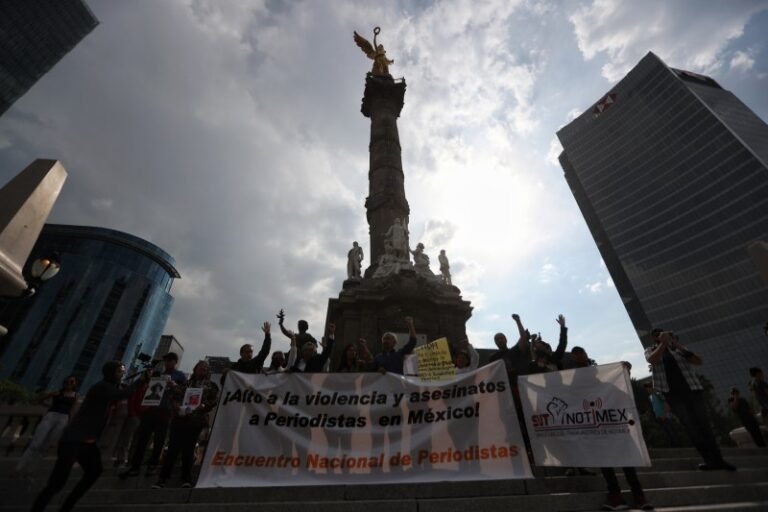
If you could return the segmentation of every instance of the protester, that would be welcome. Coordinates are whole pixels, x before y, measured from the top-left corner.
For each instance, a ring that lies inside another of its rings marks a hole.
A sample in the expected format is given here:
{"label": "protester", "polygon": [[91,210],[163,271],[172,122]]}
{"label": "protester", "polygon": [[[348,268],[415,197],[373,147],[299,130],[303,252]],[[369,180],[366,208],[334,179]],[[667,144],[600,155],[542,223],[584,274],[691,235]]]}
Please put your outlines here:
{"label": "protester", "polygon": [[[625,510],[629,509],[622,495],[619,483],[614,468],[601,468],[601,472],[606,482],[608,489],[608,493],[606,501],[601,510]],[[632,493],[635,507],[644,510],[654,510],[655,507],[646,499],[643,489],[638,477],[636,469],[632,467],[622,467],[627,483]],[[626,361],[622,362],[628,373],[631,369],[631,364]]]}
{"label": "protester", "polygon": [[714,434],[702,385],[694,372],[693,365],[702,365],[702,359],[696,354],[680,345],[674,333],[660,329],[653,329],[651,334],[656,344],[645,349],[645,358],[651,365],[653,385],[655,389],[663,393],[667,401],[696,448],[704,460],[699,466],[699,470],[726,470],[735,471],[736,468],[724,460]]}
{"label": "protester", "polygon": [[267,374],[282,373],[290,370],[291,367],[295,364],[297,356],[296,338],[293,334],[287,360],[284,352],[278,351],[273,352],[271,358],[269,366],[263,369],[263,373]]}
{"label": "protester", "polygon": [[506,336],[502,333],[498,333],[493,337],[498,350],[491,355],[489,359],[490,363],[500,360],[504,362],[509,382],[515,408],[529,461],[533,464],[533,458],[530,440],[524,418],[518,383],[518,376],[527,374],[530,368],[530,356],[529,347],[530,333],[524,328],[519,315],[512,313],[512,318],[516,323],[519,334],[518,342],[512,348],[508,348],[508,342]]}
{"label": "protester", "polygon": [[[568,365],[568,369],[581,368],[595,366],[596,362],[589,358],[585,349],[579,346],[574,346],[571,352],[570,362]],[[594,476],[595,472],[583,467],[573,467],[566,469],[565,476],[571,477],[579,475],[584,476]]]}
{"label": "protester", "polygon": [[141,414],[140,422],[132,441],[133,445],[129,468],[118,476],[122,479],[139,475],[146,450],[151,438],[153,445],[152,451],[148,461],[146,471],[147,476],[154,474],[164,445],[173,410],[172,397],[175,388],[186,385],[186,378],[183,372],[177,370],[178,357],[174,352],[170,352],[163,357],[164,370],[159,376],[165,376],[168,380],[159,405],[145,407]]}
{"label": "protester", "polygon": [[73,465],[76,461],[83,469],[83,475],[62,504],[59,510],[65,512],[71,511],[77,502],[98,479],[103,470],[98,442],[105,427],[109,410],[114,402],[128,398],[131,394],[148,381],[151,372],[146,372],[130,386],[120,390],[119,384],[125,372],[125,367],[118,361],[112,361],[105,364],[102,368],[103,379],[91,387],[79,409],[63,432],[58,447],[58,457],[45,488],[41,491],[31,508],[31,512],[43,512],[54,495],[64,487],[68,479]]}
{"label": "protester", "polygon": [[[328,335],[322,339],[321,344],[323,348],[322,352],[318,355],[316,347],[313,343],[309,341],[305,342],[302,348],[300,356],[294,365],[290,369],[291,372],[305,373],[318,373],[323,371],[327,361],[328,361],[333,350],[333,346],[335,341],[335,324],[331,323],[328,327]],[[298,334],[296,338],[298,343]]]}
{"label": "protester", "polygon": [[[506,336],[502,333],[498,333],[493,337],[498,350],[491,355],[489,361],[494,362],[498,360],[504,361],[506,370],[509,378],[509,382],[512,389],[516,404],[519,403],[519,393],[517,383],[517,376],[527,374],[530,365],[529,348],[528,344],[530,337],[528,331],[524,329],[519,315],[513,313],[512,317],[516,324],[519,332],[519,337],[518,341],[512,348],[508,348],[508,342]],[[519,417],[523,417],[521,413]]]}
{"label": "protester", "polygon": [[[299,320],[297,324],[298,332],[296,335],[296,342],[298,347],[303,347],[308,342],[312,343],[317,349],[318,345],[317,340],[312,335],[308,333],[308,323],[304,320]],[[283,334],[290,339],[294,336],[294,333],[284,327],[285,312],[281,309],[278,314],[279,324],[280,329]]]}
{"label": "protester", "polygon": [[402,348],[395,350],[397,343],[397,336],[392,332],[385,332],[382,337],[381,342],[383,351],[375,356],[373,362],[373,370],[383,373],[393,373],[403,375],[404,371],[404,358],[413,351],[417,343],[416,332],[413,318],[407,315],[404,319],[409,331],[409,340]]}
{"label": "protester", "polygon": [[562,370],[563,368],[563,358],[567,344],[567,330],[565,317],[561,314],[557,317],[556,321],[560,326],[559,340],[557,348],[553,353],[551,346],[538,336],[531,340],[532,359],[529,369],[527,373],[531,374]]}
{"label": "protester", "polygon": [[119,431],[113,452],[113,465],[116,467],[129,464],[131,450],[132,440],[138,427],[142,410],[141,405],[145,391],[143,387],[137,390],[126,400],[121,402],[125,408],[126,414]]}
{"label": "protester", "polygon": [[[192,487],[192,468],[194,460],[194,450],[203,429],[208,426],[209,418],[209,412],[216,406],[219,392],[218,386],[211,382],[209,366],[206,361],[201,360],[195,366],[186,387],[179,386],[173,390],[173,402],[174,416],[171,424],[167,452],[156,483],[151,487],[156,488],[165,487],[177,459],[181,454],[182,468],[182,488]],[[199,390],[201,394],[199,404],[186,403],[186,393],[190,390]]]}
{"label": "protester", "polygon": [[240,359],[232,365],[231,370],[249,374],[253,374],[260,373],[271,348],[271,324],[265,321],[261,329],[264,333],[264,340],[261,349],[256,357],[253,356],[253,346],[249,344],[243,345],[240,350]]}
{"label": "protester", "polygon": [[58,442],[64,430],[77,403],[77,378],[69,375],[63,382],[60,390],[47,393],[43,400],[52,400],[49,408],[35,429],[34,434],[29,445],[17,464],[15,471],[20,475],[28,475],[32,472],[29,466],[35,464],[49,448]]}
{"label": "protester", "polygon": [[477,351],[467,339],[463,339],[458,345],[458,348],[454,357],[454,363],[457,375],[470,372],[476,370],[479,365],[479,355]]}
{"label": "protester", "polygon": [[750,390],[757,401],[761,410],[761,416],[764,424],[768,425],[768,383],[765,382],[763,372],[759,367],[753,367],[748,370],[752,379],[750,383]]}
{"label": "protester", "polygon": [[671,408],[662,395],[654,390],[652,383],[647,383],[643,386],[648,394],[649,401],[651,405],[649,413],[651,418],[656,423],[667,438],[670,446],[679,446],[683,444],[683,440],[679,434],[671,413]]}
{"label": "protester", "polygon": [[344,373],[347,372],[364,372],[369,370],[373,362],[373,357],[367,346],[367,341],[361,337],[356,344],[351,343],[347,345],[342,353],[341,359],[337,367],[336,372]]}
{"label": "protester", "polygon": [[728,400],[730,406],[745,428],[749,433],[755,443],[758,447],[765,447],[766,443],[763,436],[759,425],[747,401],[741,397],[738,389],[734,387],[731,390],[731,395]]}

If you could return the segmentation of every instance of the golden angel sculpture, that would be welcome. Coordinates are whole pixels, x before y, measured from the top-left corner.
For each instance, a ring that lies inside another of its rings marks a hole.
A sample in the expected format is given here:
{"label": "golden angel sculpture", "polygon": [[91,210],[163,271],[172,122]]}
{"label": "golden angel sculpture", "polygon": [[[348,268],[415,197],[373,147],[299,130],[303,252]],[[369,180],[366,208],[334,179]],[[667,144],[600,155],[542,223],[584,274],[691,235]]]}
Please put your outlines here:
{"label": "golden angel sculpture", "polygon": [[387,58],[385,49],[382,44],[377,45],[376,41],[376,37],[380,32],[380,27],[374,27],[374,35],[373,44],[361,36],[355,30],[354,35],[354,41],[363,51],[367,57],[373,60],[372,74],[380,76],[389,76],[389,65],[395,62]]}

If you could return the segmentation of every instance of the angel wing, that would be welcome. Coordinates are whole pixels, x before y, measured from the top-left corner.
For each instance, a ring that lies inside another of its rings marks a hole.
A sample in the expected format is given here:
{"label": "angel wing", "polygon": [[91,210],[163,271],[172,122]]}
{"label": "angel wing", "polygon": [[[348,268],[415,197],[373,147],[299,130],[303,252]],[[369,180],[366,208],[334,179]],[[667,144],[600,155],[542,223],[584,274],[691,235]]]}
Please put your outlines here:
{"label": "angel wing", "polygon": [[375,59],[376,53],[374,48],[372,44],[367,40],[363,37],[359,35],[355,30],[354,33],[354,41],[370,59]]}

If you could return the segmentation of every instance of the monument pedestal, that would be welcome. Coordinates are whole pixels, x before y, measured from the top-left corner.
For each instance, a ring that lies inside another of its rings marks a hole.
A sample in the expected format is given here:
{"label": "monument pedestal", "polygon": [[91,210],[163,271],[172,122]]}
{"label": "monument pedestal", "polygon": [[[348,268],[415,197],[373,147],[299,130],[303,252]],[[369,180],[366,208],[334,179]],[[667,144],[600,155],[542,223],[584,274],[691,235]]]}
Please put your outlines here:
{"label": "monument pedestal", "polygon": [[418,334],[424,334],[429,342],[445,336],[452,345],[466,338],[466,322],[471,316],[472,308],[469,302],[463,299],[458,288],[446,285],[435,279],[418,274],[412,269],[403,269],[398,273],[379,278],[347,279],[338,297],[329,299],[326,322],[336,324],[336,343],[332,366],[335,367],[345,347],[361,338],[366,339],[371,352],[375,354],[381,351],[380,338],[386,332],[408,332],[403,317],[413,316]]}

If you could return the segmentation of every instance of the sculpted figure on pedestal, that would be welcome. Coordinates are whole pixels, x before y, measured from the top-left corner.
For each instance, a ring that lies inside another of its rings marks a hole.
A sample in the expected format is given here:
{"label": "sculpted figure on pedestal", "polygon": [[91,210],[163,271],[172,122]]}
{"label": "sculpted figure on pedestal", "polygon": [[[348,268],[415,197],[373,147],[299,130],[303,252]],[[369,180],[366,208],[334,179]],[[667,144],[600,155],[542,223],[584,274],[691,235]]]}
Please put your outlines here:
{"label": "sculpted figure on pedestal", "polygon": [[380,27],[374,27],[374,39],[373,44],[354,31],[354,42],[362,49],[366,56],[374,61],[371,73],[378,76],[390,76],[388,66],[395,61],[387,58],[385,49],[382,44],[377,45],[376,37],[380,32]]}
{"label": "sculpted figure on pedestal", "polygon": [[347,269],[348,279],[361,278],[361,263],[364,257],[362,249],[355,240],[352,249],[349,250],[348,255]]}
{"label": "sculpted figure on pedestal", "polygon": [[[406,227],[402,224],[400,219],[396,218],[392,226],[390,227],[385,235],[385,247],[387,247],[387,243],[391,249],[391,254],[397,258],[400,259],[408,260],[409,247],[408,238],[408,232]],[[390,252],[388,248],[386,252]]]}
{"label": "sculpted figure on pedestal", "polygon": [[430,264],[428,255],[424,253],[424,247],[423,243],[418,243],[415,251],[409,249],[409,252],[413,255],[415,272],[420,275],[431,278],[436,279],[436,277],[429,267]]}
{"label": "sculpted figure on pedestal", "polygon": [[445,250],[441,250],[438,259],[440,266],[441,278],[444,284],[450,286],[452,285],[450,272],[449,267],[449,262]]}
{"label": "sculpted figure on pedestal", "polygon": [[424,247],[423,243],[418,243],[415,251],[409,249],[409,251],[413,256],[414,266],[417,271],[426,269],[429,270],[429,257],[424,252]]}

